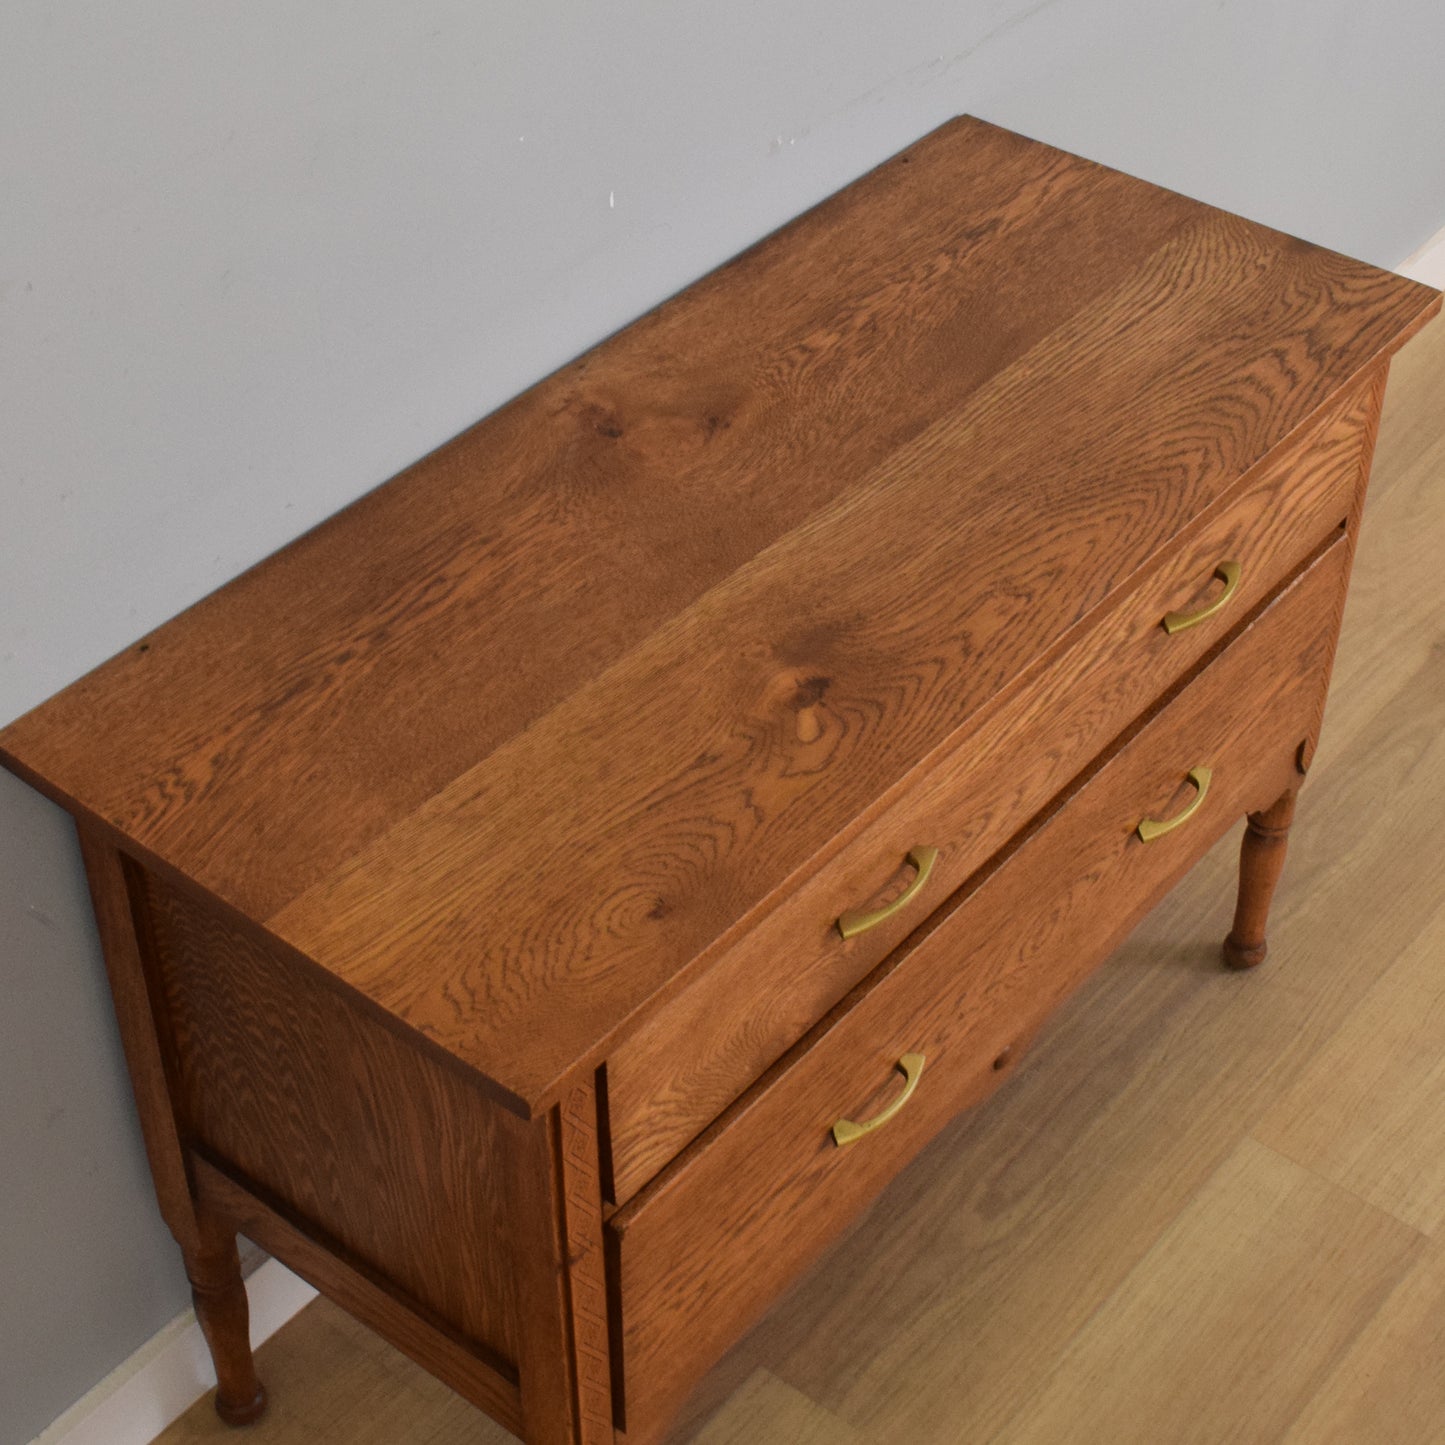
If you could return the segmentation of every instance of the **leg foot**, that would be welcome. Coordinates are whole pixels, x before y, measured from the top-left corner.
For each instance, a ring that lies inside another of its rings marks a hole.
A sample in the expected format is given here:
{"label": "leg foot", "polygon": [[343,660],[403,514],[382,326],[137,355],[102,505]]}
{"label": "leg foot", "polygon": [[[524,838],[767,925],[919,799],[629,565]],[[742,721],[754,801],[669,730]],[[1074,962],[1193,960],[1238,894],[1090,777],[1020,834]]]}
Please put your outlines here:
{"label": "leg foot", "polygon": [[216,1412],[225,1423],[236,1426],[251,1424],[264,1412],[268,1398],[257,1376],[250,1345],[248,1304],[234,1233],[213,1219],[201,1219],[200,1243],[186,1254],[185,1261],[197,1317],[209,1347],[217,1375]]}
{"label": "leg foot", "polygon": [[242,1427],[255,1422],[265,1411],[268,1401],[264,1386],[258,1380],[255,1394],[250,1402],[240,1407],[230,1403],[218,1391],[214,1401],[217,1414],[224,1423],[233,1427]]}
{"label": "leg foot", "polygon": [[1267,941],[1253,947],[1240,945],[1231,932],[1222,945],[1222,952],[1225,963],[1231,968],[1238,970],[1245,970],[1255,968],[1264,961],[1268,953]]}
{"label": "leg foot", "polygon": [[1293,817],[1296,795],[1292,790],[1284,794],[1268,810],[1250,815],[1241,848],[1239,892],[1233,926],[1223,945],[1225,963],[1236,969],[1254,968],[1267,957],[1266,924],[1273,895],[1284,865],[1289,832]]}

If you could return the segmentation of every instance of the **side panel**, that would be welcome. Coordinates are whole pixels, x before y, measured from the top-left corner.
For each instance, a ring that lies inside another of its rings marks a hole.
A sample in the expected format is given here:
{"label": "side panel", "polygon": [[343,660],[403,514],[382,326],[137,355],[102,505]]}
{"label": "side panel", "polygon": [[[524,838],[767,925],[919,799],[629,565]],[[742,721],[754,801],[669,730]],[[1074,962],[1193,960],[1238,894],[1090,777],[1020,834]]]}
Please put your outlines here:
{"label": "side panel", "polygon": [[157,991],[172,1056],[173,1087],[188,1143],[227,1174],[253,1189],[314,1238],[323,1239],[442,1324],[514,1368],[519,1350],[515,1247],[507,1216],[528,1128],[463,1078],[387,1030],[313,975],[171,885],[147,876],[137,879],[136,894],[150,925]]}

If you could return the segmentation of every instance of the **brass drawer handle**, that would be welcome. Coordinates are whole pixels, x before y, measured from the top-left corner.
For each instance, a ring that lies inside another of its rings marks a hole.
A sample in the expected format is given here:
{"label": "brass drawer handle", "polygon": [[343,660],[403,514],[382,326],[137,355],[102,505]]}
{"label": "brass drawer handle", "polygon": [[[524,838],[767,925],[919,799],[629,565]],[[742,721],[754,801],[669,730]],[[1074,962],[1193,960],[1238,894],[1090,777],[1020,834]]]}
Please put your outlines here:
{"label": "brass drawer handle", "polygon": [[938,848],[929,846],[916,846],[906,856],[906,861],[917,870],[915,878],[895,900],[875,910],[846,912],[836,919],[836,926],[843,939],[847,940],[886,921],[908,905],[926,886],[938,856]]}
{"label": "brass drawer handle", "polygon": [[1235,560],[1226,560],[1219,563],[1212,575],[1225,583],[1224,590],[1213,601],[1194,611],[1173,611],[1166,613],[1162,620],[1163,629],[1170,635],[1195,627],[1213,616],[1225,607],[1237,591],[1242,575],[1241,565]]}
{"label": "brass drawer handle", "polygon": [[926,1056],[916,1053],[907,1053],[898,1060],[896,1067],[905,1077],[905,1087],[897,1099],[885,1109],[868,1121],[859,1123],[840,1118],[832,1127],[832,1134],[835,1144],[841,1148],[884,1126],[900,1112],[914,1094],[921,1078]]}
{"label": "brass drawer handle", "polygon": [[1186,778],[1196,789],[1196,796],[1177,814],[1168,820],[1143,819],[1137,826],[1137,834],[1141,841],[1147,843],[1183,825],[1198,811],[1205,801],[1212,778],[1212,769],[1201,766],[1190,770]]}

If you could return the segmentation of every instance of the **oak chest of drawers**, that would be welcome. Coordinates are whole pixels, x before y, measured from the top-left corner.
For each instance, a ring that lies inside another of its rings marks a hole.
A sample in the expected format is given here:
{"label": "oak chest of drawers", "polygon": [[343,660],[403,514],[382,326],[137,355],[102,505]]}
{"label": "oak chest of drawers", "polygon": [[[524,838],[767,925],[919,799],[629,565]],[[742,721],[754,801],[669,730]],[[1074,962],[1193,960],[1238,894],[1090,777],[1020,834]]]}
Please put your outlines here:
{"label": "oak chest of drawers", "polygon": [[1,732],[0,758],[76,816],[161,1207],[184,1252],[228,1420],[260,1413],[234,1238],[242,1230],[534,1445],[657,1440],[698,1376],[948,1120],[998,1085],[1044,1018],[1232,823],[1248,814],[1230,962],[1258,963],[1291,810],[1319,728],[1389,357],[1440,305],[1436,292],[975,121],[947,124]]}

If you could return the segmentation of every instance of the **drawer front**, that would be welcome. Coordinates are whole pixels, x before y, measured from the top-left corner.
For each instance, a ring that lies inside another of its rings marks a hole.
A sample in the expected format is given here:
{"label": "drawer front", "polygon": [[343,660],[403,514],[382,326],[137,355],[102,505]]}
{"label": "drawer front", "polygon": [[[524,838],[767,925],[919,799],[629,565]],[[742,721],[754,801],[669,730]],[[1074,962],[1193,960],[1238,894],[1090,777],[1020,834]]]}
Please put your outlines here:
{"label": "drawer front", "polygon": [[[1102,615],[1082,620],[1059,653],[1019,679],[951,754],[928,760],[835,848],[772,912],[752,924],[711,967],[614,1050],[607,1064],[613,1199],[624,1203],[867,973],[941,902],[1345,519],[1358,495],[1371,395],[1360,391],[1343,399],[1223,510],[1204,520],[1164,564],[1122,584]],[[845,942],[833,923],[846,910],[878,906],[917,876],[904,857],[917,844],[940,850],[926,887],[893,919]],[[1169,635],[1160,622],[1170,610],[1197,608],[1224,590],[1214,570],[1226,558],[1243,564],[1238,590],[1221,611],[1198,626]]]}
{"label": "drawer front", "polygon": [[[872,978],[832,1013],[610,1223],[611,1274],[623,1326],[617,1336],[629,1440],[651,1440],[699,1374],[950,1118],[991,1091],[1038,1025],[1221,834],[1246,811],[1264,808],[1292,782],[1299,743],[1316,722],[1349,561],[1343,540],[1333,545],[1213,661],[1002,857],[978,875]],[[926,1060],[915,1093],[885,1126],[844,1148],[829,1133],[840,1117],[866,1121],[896,1100],[904,1084],[896,1065],[908,1053]],[[1201,806],[1181,828],[1143,844],[1135,831],[1142,817],[1168,818],[1189,803],[1188,770],[1202,764],[1214,772]]]}

